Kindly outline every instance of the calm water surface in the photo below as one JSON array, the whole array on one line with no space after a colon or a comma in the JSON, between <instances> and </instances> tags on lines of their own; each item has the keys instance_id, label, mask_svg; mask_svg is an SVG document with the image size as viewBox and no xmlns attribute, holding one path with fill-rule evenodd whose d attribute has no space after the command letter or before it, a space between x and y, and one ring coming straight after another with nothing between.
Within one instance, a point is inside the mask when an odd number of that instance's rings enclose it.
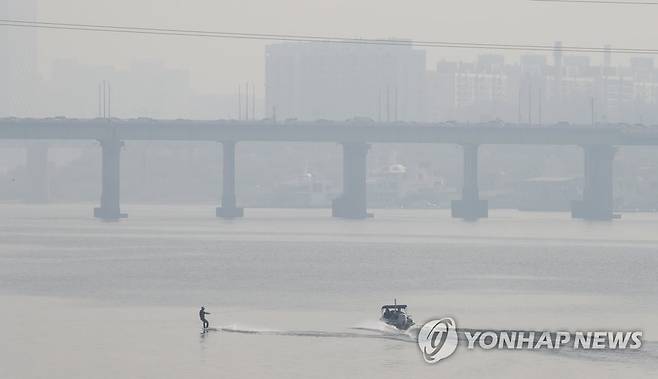
<instances>
[{"instance_id":1,"label":"calm water surface","mask_svg":"<svg viewBox=\"0 0 658 379\"><path fill-rule=\"evenodd\" d=\"M0 378L338 378L458 377L463 378L584 378L654 378L658 376L658 300L658 215L632 214L612 223L590 223L570 220L567 215L494 211L491 218L474 224L452 220L446 211L375 210L376 219L355 222L330 219L327 210L248 210L246 219L233 221L215 220L212 206L125 206L131 217L118 223L103 223L90 217L92 205L0 206ZM378 323L379 307L395 298L408 304L417 321L452 315L461 327L531 330L557 330L642 329L647 342L640 353L462 351L436 366L425 365L414 342L404 336L393 335ZM207 305L214 331L201 335L197 312L200 305Z\"/></svg>"}]
</instances>

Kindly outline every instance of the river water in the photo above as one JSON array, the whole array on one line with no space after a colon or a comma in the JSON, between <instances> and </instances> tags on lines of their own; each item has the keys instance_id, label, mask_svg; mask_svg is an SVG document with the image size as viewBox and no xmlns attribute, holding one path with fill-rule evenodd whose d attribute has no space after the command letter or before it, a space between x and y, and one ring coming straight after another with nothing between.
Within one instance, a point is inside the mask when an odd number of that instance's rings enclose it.
<instances>
[{"instance_id":1,"label":"river water","mask_svg":"<svg viewBox=\"0 0 658 379\"><path fill-rule=\"evenodd\" d=\"M490 219L469 223L451 219L446 211L404 210L374 210L376 218L364 221L331 220L328 210L247 210L245 219L232 221L216 220L212 206L162 206L126 205L130 218L112 224L90 218L92 204L31 206L13 204L0 207L0 378L347 378L452 377L469 378L583 378L656 378L658 372L658 214L629 214L609 224L570 220L567 214L493 211ZM639 352L543 351L488 351L459 349L455 355L436 365L425 364L413 339L387 329L378 322L380 305L394 301L405 302L418 322L451 315L461 328L532 330L643 330L645 343ZM206 305L213 330L202 335L197 314L199 305Z\"/></svg>"}]
</instances>

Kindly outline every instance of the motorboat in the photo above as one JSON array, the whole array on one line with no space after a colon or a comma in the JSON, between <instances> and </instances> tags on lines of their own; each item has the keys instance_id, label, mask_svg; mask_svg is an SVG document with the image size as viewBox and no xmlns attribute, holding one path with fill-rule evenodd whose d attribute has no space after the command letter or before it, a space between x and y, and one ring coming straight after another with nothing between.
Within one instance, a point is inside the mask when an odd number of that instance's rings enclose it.
<instances>
[{"instance_id":1,"label":"motorboat","mask_svg":"<svg viewBox=\"0 0 658 379\"><path fill-rule=\"evenodd\" d=\"M381 311L382 315L380 320L402 331L405 331L415 324L410 314L407 313L407 305L401 304L398 305L396 300L393 305L386 305L382 306Z\"/></svg>"}]
</instances>

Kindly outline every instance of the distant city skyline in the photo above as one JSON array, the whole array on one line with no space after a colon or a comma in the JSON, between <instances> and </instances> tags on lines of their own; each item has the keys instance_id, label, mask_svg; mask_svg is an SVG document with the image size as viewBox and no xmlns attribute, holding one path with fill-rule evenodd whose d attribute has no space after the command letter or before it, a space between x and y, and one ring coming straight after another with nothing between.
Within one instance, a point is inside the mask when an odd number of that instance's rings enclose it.
<instances>
[{"instance_id":1,"label":"distant city skyline","mask_svg":"<svg viewBox=\"0 0 658 379\"><path fill-rule=\"evenodd\" d=\"M17 30L12 28L0 26L0 50L6 54L0 61L0 114L30 113L32 98L35 91L35 85L39 78L38 65L39 54L37 30ZM0 0L0 18L7 18L11 17L28 20L35 20L37 16L37 0Z\"/></svg>"},{"instance_id":2,"label":"distant city skyline","mask_svg":"<svg viewBox=\"0 0 658 379\"><path fill-rule=\"evenodd\" d=\"M653 14L642 7L579 6L534 3L523 0L503 0L505 7L487 0L450 1L444 2L417 1L411 8L399 3L388 1L363 0L357 3L344 0L333 1L330 7L299 0L285 0L257 5L235 1L190 0L183 2L177 0L139 1L117 0L111 3L89 0L60 0L56 2L39 1L39 19L49 21L114 24L141 26L193 28L208 30L310 34L377 38L395 37L428 40L550 44L555 40L562 40L568 45L631 47L655 47L655 38L641 28L626 28L619 21L620 17L633 17L636 25L651 25ZM44 46L44 60L80 57L81 63L92 63L100 59L115 65L124 65L140 54L154 54L179 66L196 62L199 52L204 52L213 62L217 53L230 59L250 57L259 58L266 43L253 43L162 38L140 38L59 32L40 32ZM447 59L471 59L478 55L477 51L447 49L438 51L428 57L429 63L444 55ZM336 32L334 21L338 15L342 16L340 32ZM88 54L81 54L75 46L82 46ZM130 13L123 12L122 4L129 5ZM588 20L588 28L581 28L583 18ZM182 52L183 60L175 58L177 52ZM172 50L162 49L167 46L176 47ZM145 48L145 43L158 49ZM114 54L108 54L108 48L112 48ZM263 73L256 73L259 78L263 79ZM18 3L25 1L3 0Z\"/></svg>"},{"instance_id":3,"label":"distant city skyline","mask_svg":"<svg viewBox=\"0 0 658 379\"><path fill-rule=\"evenodd\" d=\"M430 107L433 121L451 119L470 121L485 121L498 119L510 122L533 124L569 122L582 124L616 122L655 124L658 120L658 70L652 57L634 57L628 65L612 65L608 54L604 54L603 64L593 64L589 56L563 53L560 48L561 44L556 41L556 47L552 57L541 55L526 55L518 62L507 63L502 55L482 55L474 62L438 62L436 71L428 78L430 87Z\"/></svg>"},{"instance_id":4,"label":"distant city skyline","mask_svg":"<svg viewBox=\"0 0 658 379\"><path fill-rule=\"evenodd\" d=\"M309 119L332 119L336 120L365 117L380 121L415 120L424 119L426 114L426 51L408 46L386 46L304 43L281 43L268 46L266 50L266 108L268 117Z\"/></svg>"},{"instance_id":5,"label":"distant city skyline","mask_svg":"<svg viewBox=\"0 0 658 379\"><path fill-rule=\"evenodd\" d=\"M339 0L329 8L309 5L297 0L285 0L277 5L261 4L258 9L239 2L190 1L160 0L155 7L154 2L130 2L131 13L118 12L125 0L117 0L116 6L94 1L64 0L56 2L1 0L0 9L11 18L127 25L200 28L210 30L312 34L376 38L396 36L424 40L551 44L555 40L562 40L565 45L629 47L653 47L651 35L626 28L619 28L612 22L618 15L633 15L639 25L652 18L640 9L628 7L567 7L557 4L529 4L525 1L508 0L510 7L500 7L484 1L448 2L439 5L422 1L413 9L390 3L377 3L377 14L370 13L374 2L367 0L358 5ZM198 113L191 108L176 109L169 106L160 110L150 104L136 105L129 108L114 107L118 114L137 116L136 109L151 109L150 117L166 117L173 112L198 117L237 117L236 93L239 86L252 82L256 89L259 118L265 116L265 50L268 43L261 41L219 40L39 30L2 28L0 44L7 43L9 51L21 40L26 54L17 66L42 83L27 91L42 95L53 92L43 90L43 82L61 81L54 70L66 61L81 67L109 67L118 72L124 72L148 62L172 71L188 73L190 93L224 98L216 104L217 109ZM50 115L91 116L96 113L86 104L62 106L60 112L52 109L56 101L47 98L31 99L14 90L14 99L22 108L18 115ZM426 69L432 72L440 61L473 62L479 55L499 52L467 49L428 49L426 53ZM108 78L100 78L93 83L79 82L74 78L69 78L68 88L95 98L84 89ZM612 54L612 66L624 65L631 59L630 55ZM501 52L507 63L519 60L524 52ZM285 10L293 8L305 17L288 19ZM575 22L580 17L588 17L588 29L579 28ZM330 20L340 14L341 30L337 33ZM591 64L603 63L603 54L590 54ZM76 13L62 12L63 9L76 9ZM478 15L470 11L477 6ZM10 82L9 89L16 86Z\"/></svg>"},{"instance_id":6,"label":"distant city skyline","mask_svg":"<svg viewBox=\"0 0 658 379\"><path fill-rule=\"evenodd\" d=\"M433 69L425 69L426 51L412 46L360 46L336 44L321 44L304 42L272 44L266 50L266 109L268 118L313 120L322 119L341 120L363 117L378 121L442 121L451 120L475 122L496 120L532 124L567 122L583 124L612 122L645 123L658 123L658 71L655 67L653 57L633 57L628 65L613 66L610 52L601 53L604 64L595 65L589 56L564 52L562 42L555 42L552 54L525 54L517 61L508 62L502 54L483 54L473 61L439 61Z\"/></svg>"}]
</instances>

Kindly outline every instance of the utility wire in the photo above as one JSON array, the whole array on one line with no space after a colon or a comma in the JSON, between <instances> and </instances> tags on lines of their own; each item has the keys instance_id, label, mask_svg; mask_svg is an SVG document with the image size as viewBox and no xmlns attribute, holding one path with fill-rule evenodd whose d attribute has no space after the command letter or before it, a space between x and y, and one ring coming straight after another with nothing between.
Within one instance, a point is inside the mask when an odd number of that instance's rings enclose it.
<instances>
[{"instance_id":1,"label":"utility wire","mask_svg":"<svg viewBox=\"0 0 658 379\"><path fill-rule=\"evenodd\" d=\"M658 5L658 2L629 1L623 1L591 0L529 0L535 2L544 2L563 3L586 4L600 4L621 5Z\"/></svg>"},{"instance_id":2,"label":"utility wire","mask_svg":"<svg viewBox=\"0 0 658 379\"><path fill-rule=\"evenodd\" d=\"M0 20L0 26L32 27L54 29L129 33L208 37L255 39L313 42L322 42L368 44L393 45L412 45L430 47L463 47L513 49L526 50L553 50L555 46L547 45L520 45L479 43L432 41L366 39L297 35L269 34L243 33L217 32L194 30L151 28L81 24L73 24L38 22L15 20ZM604 48L578 47L565 46L560 49L567 51L574 51L603 52L608 50ZM627 49L615 48L616 52L626 51L635 53L644 51L653 53L658 51L653 49Z\"/></svg>"},{"instance_id":3,"label":"utility wire","mask_svg":"<svg viewBox=\"0 0 658 379\"><path fill-rule=\"evenodd\" d=\"M0 26L22 28L37 28L42 29L133 34L192 37L257 40L295 42L337 43L363 45L412 46L432 48L488 49L493 50L539 51L554 52L556 47L551 45L500 44L486 43L437 41L382 39L368 39L304 35L253 33L224 32L197 30L139 27L108 25L80 24L45 22L5 19L0 19ZM611 53L634 54L645 54L658 55L658 49L632 48L616 48L572 46L557 47L562 52Z\"/></svg>"}]
</instances>

